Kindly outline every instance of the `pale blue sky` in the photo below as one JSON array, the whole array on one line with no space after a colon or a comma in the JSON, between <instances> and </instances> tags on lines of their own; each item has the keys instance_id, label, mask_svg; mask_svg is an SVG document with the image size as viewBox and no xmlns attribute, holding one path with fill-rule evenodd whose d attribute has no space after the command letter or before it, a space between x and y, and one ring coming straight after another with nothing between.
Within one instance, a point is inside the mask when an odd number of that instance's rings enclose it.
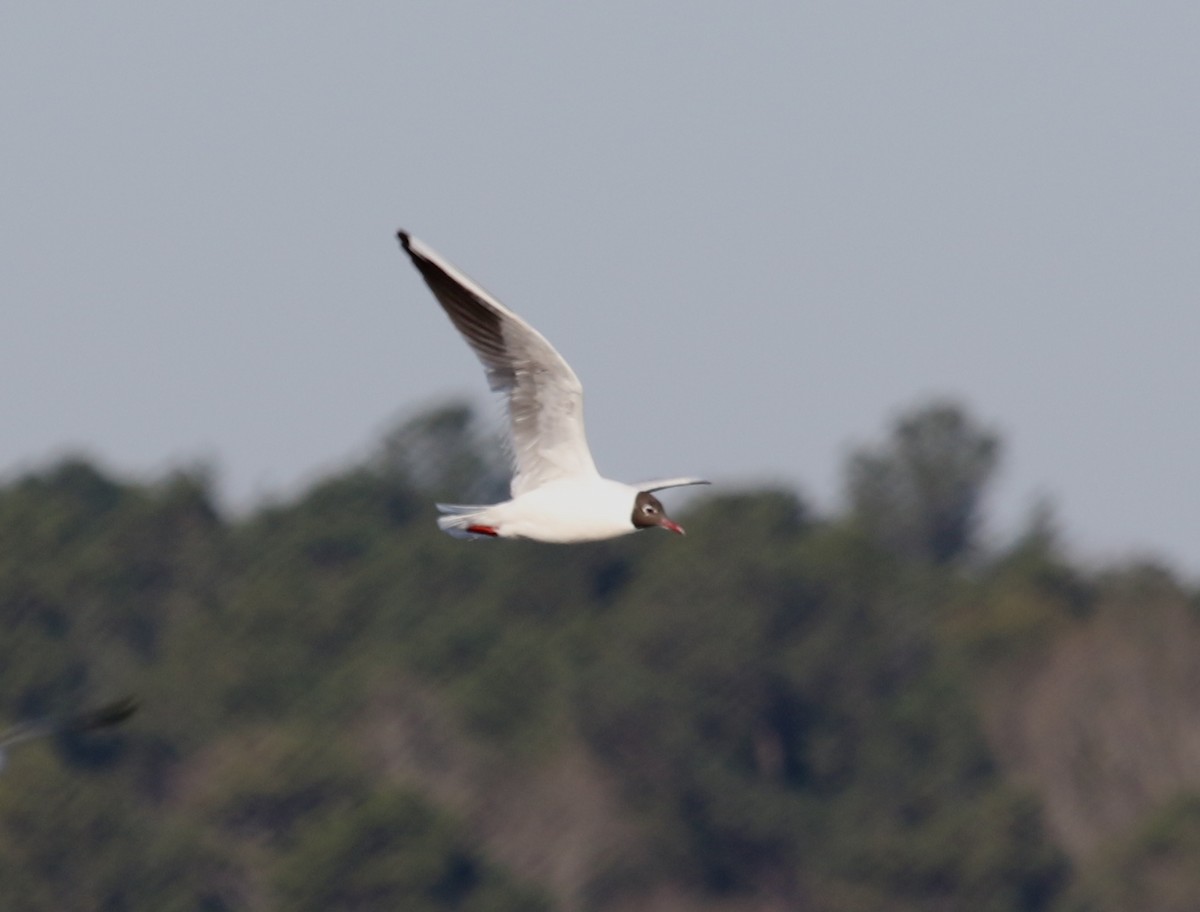
<instances>
[{"instance_id":1,"label":"pale blue sky","mask_svg":"<svg viewBox=\"0 0 1200 912\"><path fill-rule=\"evenodd\" d=\"M826 509L838 504L842 463L852 446L879 438L895 413L936 395L956 396L1003 434L1007 456L991 508L996 533L1011 532L1039 494L1051 497L1076 557L1106 559L1150 551L1192 574L1200 569L1196 454L1200 440L1200 4L1084 3L699 3L9 4L0 14L0 470L6 478L69 450L89 452L120 473L150 475L199 459L215 462L227 503L278 495L365 452L397 416L456 394L484 399L483 375L394 243L395 228L410 228L534 323L570 360L587 387L590 440L601 470L619 479L700 472L727 486L783 480Z\"/></svg>"}]
</instances>

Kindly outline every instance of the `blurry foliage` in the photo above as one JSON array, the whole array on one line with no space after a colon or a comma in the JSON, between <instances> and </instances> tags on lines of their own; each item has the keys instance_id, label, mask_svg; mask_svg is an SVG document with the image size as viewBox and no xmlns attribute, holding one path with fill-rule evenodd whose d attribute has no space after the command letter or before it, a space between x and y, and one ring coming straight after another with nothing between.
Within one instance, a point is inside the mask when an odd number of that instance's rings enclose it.
<instances>
[{"instance_id":1,"label":"blurry foliage","mask_svg":"<svg viewBox=\"0 0 1200 912\"><path fill-rule=\"evenodd\" d=\"M317 826L307 826L296 848L281 861L276 880L285 908L299 912L333 912L337 910L402 909L408 912L437 912L446 908L471 912L543 912L549 905L535 890L519 887L467 845L457 823L411 791L393 791L383 788L344 813L328 816Z\"/></svg>"},{"instance_id":2,"label":"blurry foliage","mask_svg":"<svg viewBox=\"0 0 1200 912\"><path fill-rule=\"evenodd\" d=\"M788 490L727 491L694 503L685 540L651 533L569 549L526 543L461 544L436 532L432 501L499 498L503 477L469 408L449 405L413 419L388 436L376 457L235 523L219 514L205 472L179 473L153 485L123 483L77 458L0 487L0 716L16 720L101 695L138 692L144 711L97 749L44 742L15 752L0 779L0 907L33 910L487 910L604 909L666 885L733 904L772 895L787 906L846 912L889 909L1047 910L1139 908L1176 909L1200 863L1194 800L1165 807L1120 847L1103 873L1069 860L1044 823L1042 796L1007 773L983 722L989 688L1093 618L1101 602L1133 613L1148 600L1182 596L1161 568L1090 575L1071 565L1044 510L1012 545L986 554L979 542L980 509L1000 445L957 406L940 403L901 419L887 444L855 455L848 466L849 514L822 518ZM577 866L572 883L542 878L568 846L553 819L537 842L523 819L504 821L505 799L535 815L556 756L581 750L615 783L618 848ZM600 785L580 780L579 814L595 816ZM1169 886L1148 886L1166 865ZM518 781L529 794L502 795Z\"/></svg>"},{"instance_id":3,"label":"blurry foliage","mask_svg":"<svg viewBox=\"0 0 1200 912\"><path fill-rule=\"evenodd\" d=\"M1131 909L1150 909L1159 912L1191 912L1197 908L1197 899L1200 893L1200 792L1184 792L1158 809L1129 837L1101 853L1090 878L1064 906L1065 912L1115 912Z\"/></svg>"},{"instance_id":4,"label":"blurry foliage","mask_svg":"<svg viewBox=\"0 0 1200 912\"><path fill-rule=\"evenodd\" d=\"M506 443L484 429L471 408L463 403L449 403L420 414L406 421L385 436L374 462L375 468L385 476L443 502L466 503L489 503L506 497L509 473L507 463L496 455Z\"/></svg>"},{"instance_id":5,"label":"blurry foliage","mask_svg":"<svg viewBox=\"0 0 1200 912\"><path fill-rule=\"evenodd\" d=\"M975 424L957 403L939 402L906 414L896 422L889 440L883 446L854 453L849 461L847 484L852 513L865 530L879 543L901 555L945 564L970 554L975 545L983 494L996 466L1000 448L997 436Z\"/></svg>"},{"instance_id":6,"label":"blurry foliage","mask_svg":"<svg viewBox=\"0 0 1200 912\"><path fill-rule=\"evenodd\" d=\"M220 910L237 908L226 901L225 890L227 859L207 845L200 829L161 817L149 801L139 800L135 786L118 784L111 776L98 776L57 764L28 764L24 759L6 769L0 789L0 908L30 910L72 909L89 910Z\"/></svg>"}]
</instances>

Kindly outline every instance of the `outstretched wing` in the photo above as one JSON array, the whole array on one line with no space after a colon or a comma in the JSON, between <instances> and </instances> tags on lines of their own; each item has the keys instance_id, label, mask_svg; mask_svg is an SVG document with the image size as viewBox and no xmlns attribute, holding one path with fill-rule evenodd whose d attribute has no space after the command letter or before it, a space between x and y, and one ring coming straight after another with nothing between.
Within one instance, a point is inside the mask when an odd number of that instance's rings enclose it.
<instances>
[{"instance_id":1,"label":"outstretched wing","mask_svg":"<svg viewBox=\"0 0 1200 912\"><path fill-rule=\"evenodd\" d=\"M398 239L448 316L482 363L491 389L506 394L515 469L511 485L513 497L560 478L594 477L598 475L584 433L582 385L568 364L541 334L427 246L402 230Z\"/></svg>"},{"instance_id":2,"label":"outstretched wing","mask_svg":"<svg viewBox=\"0 0 1200 912\"><path fill-rule=\"evenodd\" d=\"M652 492L669 488L694 485L707 485L712 483L705 479L685 477L679 477L640 482L631 486L639 491L646 492Z\"/></svg>"},{"instance_id":3,"label":"outstretched wing","mask_svg":"<svg viewBox=\"0 0 1200 912\"><path fill-rule=\"evenodd\" d=\"M140 705L137 698L130 696L101 706L94 709L81 712L69 717L62 722L62 729L70 731L86 731L113 726L122 723L136 712Z\"/></svg>"},{"instance_id":4,"label":"outstretched wing","mask_svg":"<svg viewBox=\"0 0 1200 912\"><path fill-rule=\"evenodd\" d=\"M58 735L63 732L82 732L117 725L129 718L138 708L139 704L136 698L127 697L117 701L92 709L64 716L43 718L20 723L0 733L0 765L2 765L3 753L5 749L26 741Z\"/></svg>"}]
</instances>

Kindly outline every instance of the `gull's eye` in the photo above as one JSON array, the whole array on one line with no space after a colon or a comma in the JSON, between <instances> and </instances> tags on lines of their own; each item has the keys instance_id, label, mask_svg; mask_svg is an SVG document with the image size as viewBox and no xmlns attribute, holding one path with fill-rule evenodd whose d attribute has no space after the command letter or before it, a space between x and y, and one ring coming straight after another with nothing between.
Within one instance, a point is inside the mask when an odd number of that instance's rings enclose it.
<instances>
[{"instance_id":1,"label":"gull's eye","mask_svg":"<svg viewBox=\"0 0 1200 912\"><path fill-rule=\"evenodd\" d=\"M643 513L647 515L652 515L655 511L654 505L648 504L644 504L643 507Z\"/></svg>"}]
</instances>

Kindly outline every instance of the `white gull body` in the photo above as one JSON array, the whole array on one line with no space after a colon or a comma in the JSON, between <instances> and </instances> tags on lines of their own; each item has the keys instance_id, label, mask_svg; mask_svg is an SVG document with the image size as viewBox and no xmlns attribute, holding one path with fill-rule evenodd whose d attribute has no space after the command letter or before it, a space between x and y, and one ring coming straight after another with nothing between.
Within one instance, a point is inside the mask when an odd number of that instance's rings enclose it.
<instances>
[{"instance_id":1,"label":"white gull body","mask_svg":"<svg viewBox=\"0 0 1200 912\"><path fill-rule=\"evenodd\" d=\"M568 364L540 333L426 245L401 230L399 241L449 317L483 364L491 389L506 395L515 468L511 484L512 500L490 505L438 505L443 514L437 525L449 534L463 538L523 538L556 543L571 543L609 539L656 525L682 535L683 529L669 518L652 492L666 488L709 483L701 478L682 477L627 484L600 476L585 438L581 384Z\"/></svg>"}]
</instances>

